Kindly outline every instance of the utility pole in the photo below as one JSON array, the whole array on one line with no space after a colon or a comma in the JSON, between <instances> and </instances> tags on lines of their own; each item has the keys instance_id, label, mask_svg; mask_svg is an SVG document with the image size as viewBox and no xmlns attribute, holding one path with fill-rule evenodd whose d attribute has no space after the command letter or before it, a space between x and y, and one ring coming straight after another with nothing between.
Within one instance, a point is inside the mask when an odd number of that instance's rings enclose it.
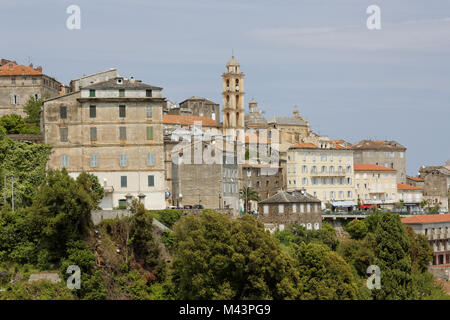
<instances>
[{"instance_id":1,"label":"utility pole","mask_svg":"<svg viewBox=\"0 0 450 320\"><path fill-rule=\"evenodd\" d=\"M12 175L12 210L14 213L14 175Z\"/></svg>"}]
</instances>

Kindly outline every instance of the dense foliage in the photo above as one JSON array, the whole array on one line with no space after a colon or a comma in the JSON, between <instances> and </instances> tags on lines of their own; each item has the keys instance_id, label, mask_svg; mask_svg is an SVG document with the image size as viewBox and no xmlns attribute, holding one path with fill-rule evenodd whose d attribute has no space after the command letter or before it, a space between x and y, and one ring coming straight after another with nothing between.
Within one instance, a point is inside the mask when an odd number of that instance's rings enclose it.
<instances>
[{"instance_id":1,"label":"dense foliage","mask_svg":"<svg viewBox=\"0 0 450 320\"><path fill-rule=\"evenodd\" d=\"M1 193L0 202L0 206L5 206L4 199L6 195L7 205L11 207L12 185L12 176L14 176L14 195L16 208L25 207L30 205L38 187L44 181L46 166L51 150L51 146L40 144L29 144L21 142L16 142L9 139L2 139L0 142L0 189ZM6 187L4 183L6 177Z\"/></svg>"},{"instance_id":2,"label":"dense foliage","mask_svg":"<svg viewBox=\"0 0 450 320\"><path fill-rule=\"evenodd\" d=\"M223 215L205 210L202 214L185 216L175 226L175 236L178 243L171 276L174 298L183 299L294 299L300 297L301 289L298 272L295 267L294 260L282 251L278 241L264 231L263 226L252 217L246 216L233 221Z\"/></svg>"}]
</instances>

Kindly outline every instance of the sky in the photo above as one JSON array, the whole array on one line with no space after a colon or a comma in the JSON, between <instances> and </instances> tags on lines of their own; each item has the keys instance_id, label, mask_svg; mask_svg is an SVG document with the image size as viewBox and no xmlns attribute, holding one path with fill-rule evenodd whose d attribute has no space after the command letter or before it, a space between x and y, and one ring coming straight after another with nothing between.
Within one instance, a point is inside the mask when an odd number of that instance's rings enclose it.
<instances>
[{"instance_id":1,"label":"sky","mask_svg":"<svg viewBox=\"0 0 450 320\"><path fill-rule=\"evenodd\" d=\"M152 85L161 86L165 97L178 103L191 96L202 96L221 104L222 74L233 52L245 75L246 109L251 98L256 99L266 118L274 116L290 116L295 106L318 134L355 143L363 139L395 140L407 147L407 174L416 175L421 165L441 165L450 159L450 0L271 0L159 0L42 0L38 1L0 0L0 27L3 37L0 47L0 58L11 59L23 64L41 65L45 73L66 84L72 79L116 67L122 77L134 77ZM381 30L368 30L366 23L369 16L366 12L369 5L379 5L381 15ZM65 26L69 15L66 11L71 4L81 8L81 30L70 30Z\"/></svg>"}]
</instances>

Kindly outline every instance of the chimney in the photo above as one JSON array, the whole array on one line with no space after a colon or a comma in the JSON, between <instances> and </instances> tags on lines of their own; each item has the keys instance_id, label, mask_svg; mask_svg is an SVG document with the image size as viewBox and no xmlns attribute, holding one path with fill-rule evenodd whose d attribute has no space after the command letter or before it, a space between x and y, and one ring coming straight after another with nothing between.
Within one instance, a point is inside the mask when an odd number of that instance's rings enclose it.
<instances>
[{"instance_id":1,"label":"chimney","mask_svg":"<svg viewBox=\"0 0 450 320\"><path fill-rule=\"evenodd\" d=\"M42 72L42 67L40 66L38 66L35 70L39 72Z\"/></svg>"},{"instance_id":2,"label":"chimney","mask_svg":"<svg viewBox=\"0 0 450 320\"><path fill-rule=\"evenodd\" d=\"M135 78L134 77L130 77L130 81L128 82L132 83L135 83Z\"/></svg>"},{"instance_id":3,"label":"chimney","mask_svg":"<svg viewBox=\"0 0 450 320\"><path fill-rule=\"evenodd\" d=\"M33 63L30 63L29 67L32 68L33 68Z\"/></svg>"}]
</instances>

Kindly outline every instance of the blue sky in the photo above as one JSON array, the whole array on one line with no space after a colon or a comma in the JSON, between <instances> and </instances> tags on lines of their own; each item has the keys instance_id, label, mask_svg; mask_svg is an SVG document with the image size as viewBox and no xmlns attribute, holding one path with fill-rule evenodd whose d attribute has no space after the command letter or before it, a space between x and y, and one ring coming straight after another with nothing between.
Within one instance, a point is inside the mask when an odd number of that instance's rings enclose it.
<instances>
[{"instance_id":1,"label":"blue sky","mask_svg":"<svg viewBox=\"0 0 450 320\"><path fill-rule=\"evenodd\" d=\"M221 75L233 49L245 75L246 102L255 97L267 118L277 115L291 115L295 105L309 121L314 131L320 134L353 142L363 139L394 139L407 147L407 173L414 176L421 165L440 165L450 158L450 1L402 0L305 0L277 1L255 0L170 0L160 1L138 0L43 0L37 1L1 0L0 26L3 36L0 58L13 59L20 63L42 65L46 73L65 83L74 78L115 67L124 76L132 76L145 82L164 87L164 96L177 103L192 95L203 96L221 104ZM366 8L373 3L381 8L381 30L371 31L366 28ZM66 8L73 3L81 7L81 30L67 30L66 25Z\"/></svg>"}]
</instances>

